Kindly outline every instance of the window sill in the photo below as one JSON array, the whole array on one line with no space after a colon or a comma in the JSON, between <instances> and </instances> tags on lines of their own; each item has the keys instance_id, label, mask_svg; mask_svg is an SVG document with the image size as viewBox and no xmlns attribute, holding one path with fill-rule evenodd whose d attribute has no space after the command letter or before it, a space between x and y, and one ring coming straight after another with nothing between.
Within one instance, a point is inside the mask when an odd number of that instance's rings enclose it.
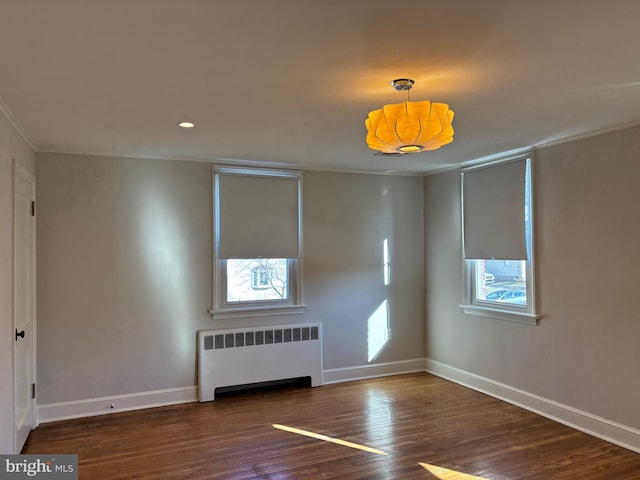
<instances>
[{"instance_id":1,"label":"window sill","mask_svg":"<svg viewBox=\"0 0 640 480\"><path fill-rule=\"evenodd\" d=\"M209 312L212 315L213 319L221 319L255 317L268 317L280 315L299 315L304 313L306 305L302 304L297 305L278 306L260 307L243 307L228 309L210 309Z\"/></svg>"},{"instance_id":2,"label":"window sill","mask_svg":"<svg viewBox=\"0 0 640 480\"><path fill-rule=\"evenodd\" d=\"M523 312L510 311L499 309L475 305L464 304L459 306L465 314L487 317L501 320L514 322L533 326L538 325L538 321L541 317L541 315Z\"/></svg>"}]
</instances>

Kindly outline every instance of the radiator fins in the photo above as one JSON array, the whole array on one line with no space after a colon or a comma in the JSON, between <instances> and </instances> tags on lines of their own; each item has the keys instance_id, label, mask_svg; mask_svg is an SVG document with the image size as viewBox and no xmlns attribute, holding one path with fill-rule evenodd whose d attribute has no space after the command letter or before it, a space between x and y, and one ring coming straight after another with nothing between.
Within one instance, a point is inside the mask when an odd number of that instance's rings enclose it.
<instances>
[{"instance_id":1,"label":"radiator fins","mask_svg":"<svg viewBox=\"0 0 640 480\"><path fill-rule=\"evenodd\" d=\"M204 350L223 349L229 348L250 347L260 345L319 340L319 329L316 325L309 327L280 328L276 329L262 329L254 331L228 332L223 334L207 335L204 336Z\"/></svg>"}]
</instances>

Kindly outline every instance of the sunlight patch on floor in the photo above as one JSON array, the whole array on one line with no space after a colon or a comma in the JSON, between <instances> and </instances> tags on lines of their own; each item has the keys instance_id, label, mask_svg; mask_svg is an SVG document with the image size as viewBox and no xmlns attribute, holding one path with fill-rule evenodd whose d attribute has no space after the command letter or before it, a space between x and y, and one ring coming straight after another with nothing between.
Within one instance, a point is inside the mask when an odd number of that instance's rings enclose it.
<instances>
[{"instance_id":1,"label":"sunlight patch on floor","mask_svg":"<svg viewBox=\"0 0 640 480\"><path fill-rule=\"evenodd\" d=\"M317 439L360 450L381 455L388 455L384 452L374 448L343 440L304 430L277 424L271 424L274 428L293 433Z\"/></svg>"},{"instance_id":2,"label":"sunlight patch on floor","mask_svg":"<svg viewBox=\"0 0 640 480\"><path fill-rule=\"evenodd\" d=\"M420 462L419 464L440 480L488 480L486 478L471 475L437 466Z\"/></svg>"},{"instance_id":3,"label":"sunlight patch on floor","mask_svg":"<svg viewBox=\"0 0 640 480\"><path fill-rule=\"evenodd\" d=\"M273 427L280 430L328 442L368 452L386 456L387 455L384 451L363 445L331 437L305 430L278 424L272 424ZM472 475L426 463L418 462L418 464L440 480L488 480L488 479Z\"/></svg>"}]
</instances>

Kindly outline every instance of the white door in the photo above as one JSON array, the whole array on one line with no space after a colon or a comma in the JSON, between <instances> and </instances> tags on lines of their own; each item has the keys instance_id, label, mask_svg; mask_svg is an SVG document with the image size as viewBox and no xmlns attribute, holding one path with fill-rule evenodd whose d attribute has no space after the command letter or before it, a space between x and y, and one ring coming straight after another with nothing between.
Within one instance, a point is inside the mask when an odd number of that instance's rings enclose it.
<instances>
[{"instance_id":1,"label":"white door","mask_svg":"<svg viewBox=\"0 0 640 480\"><path fill-rule=\"evenodd\" d=\"M35 215L34 207L35 193L35 182L33 176L14 162L14 221L13 276L14 369L14 390L15 452L19 453L23 447L29 433L34 426L34 402L32 392L32 385L35 381Z\"/></svg>"}]
</instances>

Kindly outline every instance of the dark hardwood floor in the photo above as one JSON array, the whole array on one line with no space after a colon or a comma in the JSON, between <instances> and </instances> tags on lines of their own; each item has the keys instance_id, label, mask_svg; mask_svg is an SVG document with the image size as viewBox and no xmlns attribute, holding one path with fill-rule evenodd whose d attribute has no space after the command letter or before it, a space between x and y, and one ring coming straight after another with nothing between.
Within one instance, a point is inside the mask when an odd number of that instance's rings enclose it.
<instances>
[{"instance_id":1,"label":"dark hardwood floor","mask_svg":"<svg viewBox=\"0 0 640 480\"><path fill-rule=\"evenodd\" d=\"M318 387L269 390L224 397L209 403L172 406L45 424L32 432L22 453L79 454L80 480L241 479L423 479L464 480L468 479L587 480L640 480L640 455L564 426L490 397L428 374L411 374ZM302 430L298 433L276 428L274 424ZM359 450L358 445L379 451Z\"/></svg>"}]
</instances>

